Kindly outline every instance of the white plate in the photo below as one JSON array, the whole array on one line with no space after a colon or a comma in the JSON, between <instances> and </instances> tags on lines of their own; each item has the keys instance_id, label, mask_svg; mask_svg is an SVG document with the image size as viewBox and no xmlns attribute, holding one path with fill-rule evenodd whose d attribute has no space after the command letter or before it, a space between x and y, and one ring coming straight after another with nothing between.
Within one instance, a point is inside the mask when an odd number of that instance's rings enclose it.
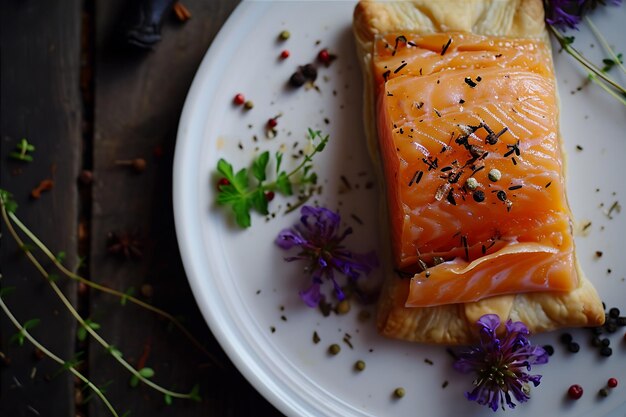
<instances>
[{"instance_id":1,"label":"white plate","mask_svg":"<svg viewBox=\"0 0 626 417\"><path fill-rule=\"evenodd\" d=\"M362 87L351 30L353 2L243 2L223 27L201 65L189 93L179 127L174 174L174 204L177 230L183 261L200 309L225 351L250 382L281 411L289 415L314 416L409 416L492 415L492 411L464 400L463 392L471 387L471 377L455 374L444 348L387 340L377 335L372 321L359 322L356 308L347 315L325 317L301 303L296 292L309 284L300 264L283 262L284 253L272 243L278 232L298 220L298 212L283 216L286 200L278 197L270 207L280 213L270 221L254 214L252 228L241 232L231 225L228 212L214 205L217 160L223 156L238 168L250 165L256 149L273 151L285 145L285 161L295 162L289 155L294 142L304 143L307 126L324 131L332 136L328 148L314 161L324 192L315 200L328 208L341 210L344 225L352 225L356 232L347 241L356 252L376 249L378 192L364 186L374 179L364 144L361 115ZM593 85L572 94L585 76L567 56L557 54L556 61L562 104L562 129L568 153L569 195L573 211L580 221L592 220L589 236L576 238L582 264L609 306L617 306L626 313L626 264L623 260L626 213L615 213L611 221L605 214L610 205L626 196L623 168L626 160L626 120L624 108ZM578 355L567 354L556 333L533 337L536 344L552 343L557 351L548 365L534 369L544 375L541 386L533 391L531 401L511 411L516 415L625 415L626 349L621 330L611 336L614 355L606 360L588 345L588 331L579 330L572 332L583 348ZM318 84L322 92L286 89L284 84L297 66L313 61L321 47L328 47L340 57L328 68L321 68ZM616 43L625 41L626 6L596 13L594 19L608 38ZM603 57L597 41L585 30L579 31L575 44L597 60ZM565 400L565 392L571 383L582 384L587 393L576 403ZM598 399L597 392L613 376L621 379L621 384L608 398ZM270 140L263 135L266 121L280 113L278 137ZM254 108L247 112L231 104L233 96L240 91L254 102ZM326 353L331 342L341 344L342 352L333 358ZM352 191L340 193L342 174L352 183ZM353 363L362 358L368 366L363 373L354 372ZM289 29L292 38L283 43L276 41L279 31ZM399 401L392 398L393 389L403 386L407 395ZM277 58L282 49L289 49L291 56L283 62ZM349 332L354 350L341 340ZM317 331L322 342L313 344L312 332ZM352 214L363 220L364 225L357 224ZM596 249L603 252L601 259L595 256ZM380 279L380 269L370 279Z\"/></svg>"}]
</instances>

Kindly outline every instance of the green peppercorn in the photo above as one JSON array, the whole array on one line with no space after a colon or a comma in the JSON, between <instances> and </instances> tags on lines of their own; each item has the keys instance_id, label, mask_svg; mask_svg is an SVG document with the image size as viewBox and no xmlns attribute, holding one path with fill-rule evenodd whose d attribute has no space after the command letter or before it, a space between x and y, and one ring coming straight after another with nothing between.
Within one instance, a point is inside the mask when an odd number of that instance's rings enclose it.
<instances>
[{"instance_id":1,"label":"green peppercorn","mask_svg":"<svg viewBox=\"0 0 626 417\"><path fill-rule=\"evenodd\" d=\"M401 387L399 387L395 389L393 393L394 397L399 398L401 398L405 396L405 389Z\"/></svg>"},{"instance_id":2,"label":"green peppercorn","mask_svg":"<svg viewBox=\"0 0 626 417\"><path fill-rule=\"evenodd\" d=\"M341 315L347 314L350 310L351 306L350 307L350 303L346 298L338 303L335 309L336 314Z\"/></svg>"},{"instance_id":3,"label":"green peppercorn","mask_svg":"<svg viewBox=\"0 0 626 417\"><path fill-rule=\"evenodd\" d=\"M489 180L493 182L496 182L500 180L502 175L500 171L499 170L494 168L489 171L488 176Z\"/></svg>"},{"instance_id":4,"label":"green peppercorn","mask_svg":"<svg viewBox=\"0 0 626 417\"><path fill-rule=\"evenodd\" d=\"M467 179L466 184L467 188L470 190L475 190L479 185L478 181L475 178L471 177Z\"/></svg>"},{"instance_id":5,"label":"green peppercorn","mask_svg":"<svg viewBox=\"0 0 626 417\"><path fill-rule=\"evenodd\" d=\"M336 355L340 352L341 348L338 344L333 344L331 345L330 345L328 350L330 354L335 355Z\"/></svg>"},{"instance_id":6,"label":"green peppercorn","mask_svg":"<svg viewBox=\"0 0 626 417\"><path fill-rule=\"evenodd\" d=\"M279 39L284 41L290 38L290 32L286 30L282 30L279 35Z\"/></svg>"},{"instance_id":7,"label":"green peppercorn","mask_svg":"<svg viewBox=\"0 0 626 417\"><path fill-rule=\"evenodd\" d=\"M609 394L609 392L607 388L603 388L599 390L599 396L603 397L607 397Z\"/></svg>"},{"instance_id":8,"label":"green peppercorn","mask_svg":"<svg viewBox=\"0 0 626 417\"><path fill-rule=\"evenodd\" d=\"M244 108L247 110L249 110L253 108L254 107L254 103L250 100L249 100L244 103Z\"/></svg>"},{"instance_id":9,"label":"green peppercorn","mask_svg":"<svg viewBox=\"0 0 626 417\"><path fill-rule=\"evenodd\" d=\"M363 371L365 368L365 362L361 360L358 360L355 364L355 369L358 371Z\"/></svg>"}]
</instances>

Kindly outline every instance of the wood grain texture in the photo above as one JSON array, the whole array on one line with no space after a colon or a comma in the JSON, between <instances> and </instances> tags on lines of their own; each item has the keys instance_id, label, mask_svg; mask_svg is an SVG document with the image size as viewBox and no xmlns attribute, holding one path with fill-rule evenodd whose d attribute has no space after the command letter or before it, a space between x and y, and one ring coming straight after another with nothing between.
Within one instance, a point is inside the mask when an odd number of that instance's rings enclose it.
<instances>
[{"instance_id":1,"label":"wood grain texture","mask_svg":"<svg viewBox=\"0 0 626 417\"><path fill-rule=\"evenodd\" d=\"M68 0L63 2L35 2L5 1L0 4L1 95L0 130L2 162L0 166L0 186L14 194L19 206L18 215L54 252L65 251L67 265L76 266L77 200L76 180L80 157L81 119L82 106L79 90L79 40L81 0ZM60 366L48 359L38 360L33 355L34 348L27 341L22 348L8 342L17 329L0 313L0 349L10 360L10 364L0 367L0 416L43 416L74 416L74 381L70 374L62 372L53 378ZM42 320L31 333L64 360L74 356L76 325L37 270L29 263L3 226L0 243L1 287L16 287L5 299L15 315L22 323L35 317ZM35 145L34 162L26 163L10 160L8 155L23 136ZM54 179L54 188L35 200L29 198L30 191L46 178ZM73 282L57 281L71 300L75 299L76 286Z\"/></svg>"},{"instance_id":2,"label":"wood grain texture","mask_svg":"<svg viewBox=\"0 0 626 417\"><path fill-rule=\"evenodd\" d=\"M128 373L114 362L100 347L91 344L89 366L91 377L99 384L114 381L108 388L107 395L120 411L130 410L134 416L273 416L281 415L255 391L230 363L212 336L197 308L189 288L179 255L174 229L171 197L173 156L178 121L188 89L201 59L221 26L237 4L236 0L205 1L188 0L184 3L193 15L186 23L179 23L174 17L166 18L162 32L163 38L153 51L128 50L119 39L128 1L117 0L96 3L96 33L94 169L91 262L92 279L123 291L134 287L138 296L184 319L185 324L214 354L227 369L221 371L207 364L208 358L197 351L182 335L156 316L129 304L122 308L118 299L91 292L91 317L102 325L102 334L123 353L134 366L144 357L146 366L155 369L154 381L171 388L187 392L198 382L201 388L202 403L178 400L170 407L165 406L163 396L144 386L130 390ZM107 233L123 231L138 231L141 238L143 255L142 259L124 261L114 257L106 251ZM139 174L115 164L115 160L127 160L142 157L147 161L146 170ZM90 404L89 416L101 416L104 412L102 405L95 401ZM150 285L151 294L140 288Z\"/></svg>"}]
</instances>

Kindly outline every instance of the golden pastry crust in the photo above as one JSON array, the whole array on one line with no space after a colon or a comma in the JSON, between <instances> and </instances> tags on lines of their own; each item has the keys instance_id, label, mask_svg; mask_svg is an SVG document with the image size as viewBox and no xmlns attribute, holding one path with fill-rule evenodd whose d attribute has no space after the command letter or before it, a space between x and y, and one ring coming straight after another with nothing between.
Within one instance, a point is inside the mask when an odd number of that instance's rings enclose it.
<instances>
[{"instance_id":1,"label":"golden pastry crust","mask_svg":"<svg viewBox=\"0 0 626 417\"><path fill-rule=\"evenodd\" d=\"M570 292L547 292L497 296L470 303L420 308L405 307L410 282L408 278L401 278L389 269L378 306L377 324L380 333L389 337L426 343L465 344L472 342L475 338L473 323L484 314L497 313L504 322L508 319L524 322L532 332L546 331L562 327L579 326L596 326L604 323L604 313L598 293L576 263L580 279L578 288ZM364 78L364 118L369 151L384 195L384 176L378 146L375 107L375 88L372 67L372 49L375 36L382 33L408 31L422 34L453 31L461 31L484 35L539 39L547 42L548 38L544 23L543 5L541 0L448 0L442 1L420 0L385 2L362 1L355 7L353 28L357 44L357 51ZM387 210L384 198L382 202L381 212L385 218L382 224L387 224ZM386 265L392 265L390 249L384 256ZM390 238L386 229L382 239Z\"/></svg>"}]
</instances>

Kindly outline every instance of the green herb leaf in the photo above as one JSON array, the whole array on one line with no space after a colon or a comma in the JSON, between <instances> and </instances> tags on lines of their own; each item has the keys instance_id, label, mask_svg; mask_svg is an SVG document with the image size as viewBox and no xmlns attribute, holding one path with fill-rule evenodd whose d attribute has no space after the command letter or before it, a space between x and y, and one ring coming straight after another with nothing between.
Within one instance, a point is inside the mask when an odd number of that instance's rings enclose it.
<instances>
[{"instance_id":1,"label":"green herb leaf","mask_svg":"<svg viewBox=\"0 0 626 417\"><path fill-rule=\"evenodd\" d=\"M31 144L23 137L16 146L16 151L10 152L9 156L14 159L26 162L33 162L33 157L27 153L35 151L35 146Z\"/></svg>"},{"instance_id":2,"label":"green herb leaf","mask_svg":"<svg viewBox=\"0 0 626 417\"><path fill-rule=\"evenodd\" d=\"M563 39L563 43L564 45L568 45L572 44L575 40L575 37L573 36L564 36Z\"/></svg>"},{"instance_id":3,"label":"green herb leaf","mask_svg":"<svg viewBox=\"0 0 626 417\"><path fill-rule=\"evenodd\" d=\"M289 196L293 194L292 187L291 183L286 173L287 172L281 171L283 172L280 172L277 178L276 183L277 190L284 195Z\"/></svg>"},{"instance_id":4,"label":"green herb leaf","mask_svg":"<svg viewBox=\"0 0 626 417\"><path fill-rule=\"evenodd\" d=\"M13 286L9 286L1 288L0 289L0 298L3 298L11 293L15 290L15 287Z\"/></svg>"},{"instance_id":5,"label":"green herb leaf","mask_svg":"<svg viewBox=\"0 0 626 417\"><path fill-rule=\"evenodd\" d=\"M148 367L141 368L138 372L141 376L148 379L149 378L153 377L155 374L154 370L153 369Z\"/></svg>"},{"instance_id":6,"label":"green herb leaf","mask_svg":"<svg viewBox=\"0 0 626 417\"><path fill-rule=\"evenodd\" d=\"M11 193L3 189L0 189L0 202L4 207L7 212L11 213L15 213L15 210L16 212L18 206L16 202L14 201L13 196Z\"/></svg>"},{"instance_id":7,"label":"green herb leaf","mask_svg":"<svg viewBox=\"0 0 626 417\"><path fill-rule=\"evenodd\" d=\"M260 188L251 193L250 199L252 206L255 210L264 215L268 215L268 202L264 192L262 188Z\"/></svg>"},{"instance_id":8,"label":"green herb leaf","mask_svg":"<svg viewBox=\"0 0 626 417\"><path fill-rule=\"evenodd\" d=\"M120 304L123 306L125 306L127 301L129 297L134 295L135 291L134 287L131 286L126 290L124 294L120 299Z\"/></svg>"},{"instance_id":9,"label":"green herb leaf","mask_svg":"<svg viewBox=\"0 0 626 417\"><path fill-rule=\"evenodd\" d=\"M166 405L171 406L173 401L173 399L169 394L165 394L164 397L164 401Z\"/></svg>"},{"instance_id":10,"label":"green herb leaf","mask_svg":"<svg viewBox=\"0 0 626 417\"><path fill-rule=\"evenodd\" d=\"M197 402L201 402L202 400L199 394L199 392L200 388L198 384L194 385L194 386L189 394L189 398Z\"/></svg>"},{"instance_id":11,"label":"green herb leaf","mask_svg":"<svg viewBox=\"0 0 626 417\"><path fill-rule=\"evenodd\" d=\"M114 356L121 357L123 356L121 351L116 348L115 346L111 345L110 344L107 348L107 350L110 354Z\"/></svg>"},{"instance_id":12,"label":"green herb leaf","mask_svg":"<svg viewBox=\"0 0 626 417\"><path fill-rule=\"evenodd\" d=\"M236 222L240 227L245 228L250 227L251 223L250 210L251 203L249 199L239 199L232 204L233 210L235 214Z\"/></svg>"},{"instance_id":13,"label":"green herb leaf","mask_svg":"<svg viewBox=\"0 0 626 417\"><path fill-rule=\"evenodd\" d=\"M281 152L277 152L275 153L276 165L276 174L278 174L279 173L282 161L283 155Z\"/></svg>"},{"instance_id":14,"label":"green herb leaf","mask_svg":"<svg viewBox=\"0 0 626 417\"><path fill-rule=\"evenodd\" d=\"M63 251L59 251L55 257L55 258L58 263L63 263L66 257L66 253Z\"/></svg>"},{"instance_id":15,"label":"green herb leaf","mask_svg":"<svg viewBox=\"0 0 626 417\"><path fill-rule=\"evenodd\" d=\"M253 163L252 168L252 172L254 176L260 183L266 180L266 170L269 160L269 152L265 151L265 152L261 153L257 159Z\"/></svg>"}]
</instances>

